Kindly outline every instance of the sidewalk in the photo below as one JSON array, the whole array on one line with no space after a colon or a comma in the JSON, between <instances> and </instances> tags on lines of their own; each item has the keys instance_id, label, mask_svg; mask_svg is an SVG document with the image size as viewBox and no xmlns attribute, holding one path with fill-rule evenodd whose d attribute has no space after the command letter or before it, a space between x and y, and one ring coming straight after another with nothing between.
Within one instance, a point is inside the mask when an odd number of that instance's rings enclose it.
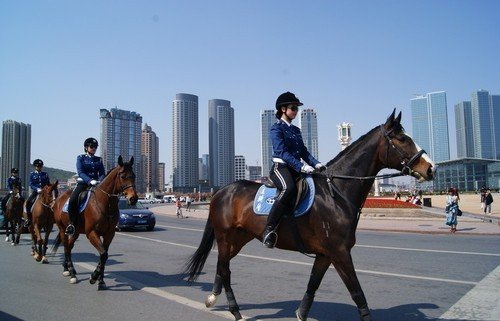
<instances>
[{"instance_id":1,"label":"sidewalk","mask_svg":"<svg viewBox=\"0 0 500 321\"><path fill-rule=\"evenodd\" d=\"M424 207L421 209L414 210L386 209L363 209L361 217L358 226L359 230L402 232L432 234L450 234L450 228L445 225L445 219L444 208L432 207ZM473 213L465 212L466 206L463 206L464 215L458 219L457 231L454 235L466 234L469 235L493 235L500 236L500 226L496 220L492 223L483 221L483 215ZM207 203L201 204L192 203L189 213L184 206L182 209L185 219L201 219L206 220L208 216L208 207ZM171 204L149 208L157 215L163 215L176 216L175 211L175 206ZM498 219L499 215L492 215L493 219ZM479 211L480 212L479 204L477 204Z\"/></svg>"}]
</instances>

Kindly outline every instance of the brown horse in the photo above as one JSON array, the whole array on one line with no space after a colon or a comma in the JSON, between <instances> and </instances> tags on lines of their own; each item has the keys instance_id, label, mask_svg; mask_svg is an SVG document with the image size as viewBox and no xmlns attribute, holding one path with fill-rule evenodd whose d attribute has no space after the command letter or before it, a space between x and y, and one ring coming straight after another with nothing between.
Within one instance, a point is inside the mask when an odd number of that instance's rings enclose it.
<instances>
[{"instance_id":1,"label":"brown horse","mask_svg":"<svg viewBox=\"0 0 500 321\"><path fill-rule=\"evenodd\" d=\"M11 196L7 202L4 214L6 233L6 237L5 241L7 242L11 239L11 245L15 245L19 244L21 232L22 232L23 228L21 223L22 219L23 205L25 200L22 195L22 188L19 183L14 183Z\"/></svg>"},{"instance_id":2,"label":"brown horse","mask_svg":"<svg viewBox=\"0 0 500 321\"><path fill-rule=\"evenodd\" d=\"M59 229L60 230L51 253L55 253L61 241L64 245L65 255L63 266L64 270L63 275L70 276L70 283L77 283L76 272L72 261L71 254L72 249L80 233L85 233L90 242L97 250L100 256L98 265L93 273L91 274L90 283L93 284L98 280L98 289L103 290L107 288L103 279L105 266L108 256L108 250L115 234L115 230L119 217L118 200L123 194L128 200L129 204L136 204L138 197L135 188L135 175L132 168L134 160L133 156L128 163L124 163L122 157L119 155L117 166L109 172L99 185L90 189L90 198L87 205L79 219L79 223L76 229L76 233L71 237L65 236L65 229L69 222L68 214L63 212L63 207L71 194L71 190L60 195L56 200L54 207L54 218Z\"/></svg>"},{"instance_id":3,"label":"brown horse","mask_svg":"<svg viewBox=\"0 0 500 321\"><path fill-rule=\"evenodd\" d=\"M58 197L58 182L57 179L55 183L44 186L41 192L37 197L32 208L32 223L30 227L30 231L32 236L32 255L37 262L48 263L48 260L45 255L47 250L48 240L54 224L54 216L52 207L56 198ZM45 233L45 237L42 237L42 229Z\"/></svg>"},{"instance_id":4,"label":"brown horse","mask_svg":"<svg viewBox=\"0 0 500 321\"><path fill-rule=\"evenodd\" d=\"M428 156L414 142L405 132L400 123L401 113L395 118L394 110L385 123L376 127L361 137L327 164L327 171L313 175L316 193L314 203L308 214L295 219L284 218L278 229L277 248L316 254L306 293L295 313L298 321L306 320L316 292L324 275L332 263L350 293L358 309L362 321L372 321L369 308L355 271L351 255L351 250L355 243L355 234L361 209L379 171L385 168L401 170L400 175L409 174L422 181L433 179L435 166ZM215 240L218 248L218 259L215 279L212 292L208 297L205 303L207 307L213 306L223 287L226 293L229 309L237 321L242 319L231 285L230 260L237 255L243 246L254 238L261 240L266 222L266 216L257 216L253 211L252 203L260 184L247 181L239 181L224 187L215 193L210 204L209 216L199 247L186 264L185 271L188 275L188 281L193 282L201 272Z\"/></svg>"}]
</instances>

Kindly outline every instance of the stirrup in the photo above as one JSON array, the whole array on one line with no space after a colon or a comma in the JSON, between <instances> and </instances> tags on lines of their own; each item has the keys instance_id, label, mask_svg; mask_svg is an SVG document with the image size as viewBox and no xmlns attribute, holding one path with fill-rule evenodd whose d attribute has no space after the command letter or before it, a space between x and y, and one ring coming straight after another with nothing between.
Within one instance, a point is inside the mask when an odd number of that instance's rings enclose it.
<instances>
[{"instance_id":1,"label":"stirrup","mask_svg":"<svg viewBox=\"0 0 500 321\"><path fill-rule=\"evenodd\" d=\"M75 228L73 224L69 224L66 228L65 233L65 235L69 236L73 236L75 233Z\"/></svg>"},{"instance_id":2,"label":"stirrup","mask_svg":"<svg viewBox=\"0 0 500 321\"><path fill-rule=\"evenodd\" d=\"M29 219L26 219L23 224L23 227L29 227L31 223Z\"/></svg>"},{"instance_id":3,"label":"stirrup","mask_svg":"<svg viewBox=\"0 0 500 321\"><path fill-rule=\"evenodd\" d=\"M278 236L276 232L273 230L269 232L264 236L263 241L264 246L268 248L274 248L275 244L276 246Z\"/></svg>"}]
</instances>

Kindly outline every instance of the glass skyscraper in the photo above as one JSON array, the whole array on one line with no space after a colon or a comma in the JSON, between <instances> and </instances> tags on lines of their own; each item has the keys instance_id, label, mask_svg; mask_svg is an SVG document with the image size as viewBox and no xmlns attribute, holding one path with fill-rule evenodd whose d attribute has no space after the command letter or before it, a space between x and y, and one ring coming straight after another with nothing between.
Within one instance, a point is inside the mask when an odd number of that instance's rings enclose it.
<instances>
[{"instance_id":1,"label":"glass skyscraper","mask_svg":"<svg viewBox=\"0 0 500 321\"><path fill-rule=\"evenodd\" d=\"M414 139L430 156L436 162L445 161L450 159L448 124L446 94L443 90L416 97L410 100L411 105L412 123L413 130L412 135Z\"/></svg>"},{"instance_id":2,"label":"glass skyscraper","mask_svg":"<svg viewBox=\"0 0 500 321\"><path fill-rule=\"evenodd\" d=\"M457 153L457 158L469 158L474 157L474 146L472 116L471 101L464 101L454 106L455 118L456 131Z\"/></svg>"},{"instance_id":3,"label":"glass skyscraper","mask_svg":"<svg viewBox=\"0 0 500 321\"><path fill-rule=\"evenodd\" d=\"M261 136L261 145L262 167L262 177L268 177L273 164L272 159L272 144L270 138L270 129L273 124L277 121L275 114L276 110L261 110L260 116Z\"/></svg>"},{"instance_id":4,"label":"glass skyscraper","mask_svg":"<svg viewBox=\"0 0 500 321\"><path fill-rule=\"evenodd\" d=\"M299 120L300 118L300 126L303 139L305 145L309 152L312 154L314 158L318 159L318 136L317 119L317 115L314 109L304 109L300 111Z\"/></svg>"},{"instance_id":5,"label":"glass skyscraper","mask_svg":"<svg viewBox=\"0 0 500 321\"><path fill-rule=\"evenodd\" d=\"M231 106L231 101L220 99L213 99L208 101L209 133L209 179L212 187L222 187L235 181L235 150L234 127L234 110Z\"/></svg>"},{"instance_id":6,"label":"glass skyscraper","mask_svg":"<svg viewBox=\"0 0 500 321\"><path fill-rule=\"evenodd\" d=\"M491 159L495 159L496 156L494 140L493 113L491 105L489 92L485 90L478 90L480 91L473 92L471 96L471 102L473 126L474 148L476 158Z\"/></svg>"},{"instance_id":7,"label":"glass skyscraper","mask_svg":"<svg viewBox=\"0 0 500 321\"><path fill-rule=\"evenodd\" d=\"M28 191L28 183L31 166L30 155L31 157L31 125L11 120L3 120L2 135L1 166L0 171L0 187L5 190L8 177L10 177L12 168L19 168L19 176L26 191Z\"/></svg>"},{"instance_id":8,"label":"glass skyscraper","mask_svg":"<svg viewBox=\"0 0 500 321\"><path fill-rule=\"evenodd\" d=\"M199 185L199 176L198 159L199 151L198 108L198 96L184 93L178 93L172 104L172 184L174 192L187 192L192 193Z\"/></svg>"}]
</instances>

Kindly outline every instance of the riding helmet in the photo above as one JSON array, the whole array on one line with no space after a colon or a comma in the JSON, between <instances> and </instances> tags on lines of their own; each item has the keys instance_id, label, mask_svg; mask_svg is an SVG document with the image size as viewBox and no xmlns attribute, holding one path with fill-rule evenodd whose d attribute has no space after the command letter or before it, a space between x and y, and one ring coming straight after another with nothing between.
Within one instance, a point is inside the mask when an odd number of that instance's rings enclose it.
<instances>
[{"instance_id":1,"label":"riding helmet","mask_svg":"<svg viewBox=\"0 0 500 321\"><path fill-rule=\"evenodd\" d=\"M33 163L33 166L37 166L38 165L43 166L44 164L42 160L40 159L35 159Z\"/></svg>"},{"instance_id":2,"label":"riding helmet","mask_svg":"<svg viewBox=\"0 0 500 321\"><path fill-rule=\"evenodd\" d=\"M295 105L300 106L304 105L300 101L293 93L289 92L285 92L278 97L276 101L276 109L279 110L282 106L286 106L290 104L297 104Z\"/></svg>"},{"instance_id":3,"label":"riding helmet","mask_svg":"<svg viewBox=\"0 0 500 321\"><path fill-rule=\"evenodd\" d=\"M12 168L11 171L11 173L19 173L19 170L16 168Z\"/></svg>"},{"instance_id":4,"label":"riding helmet","mask_svg":"<svg viewBox=\"0 0 500 321\"><path fill-rule=\"evenodd\" d=\"M95 146L97 147L98 145L98 141L94 138L91 137L87 138L84 142L84 147Z\"/></svg>"}]
</instances>

